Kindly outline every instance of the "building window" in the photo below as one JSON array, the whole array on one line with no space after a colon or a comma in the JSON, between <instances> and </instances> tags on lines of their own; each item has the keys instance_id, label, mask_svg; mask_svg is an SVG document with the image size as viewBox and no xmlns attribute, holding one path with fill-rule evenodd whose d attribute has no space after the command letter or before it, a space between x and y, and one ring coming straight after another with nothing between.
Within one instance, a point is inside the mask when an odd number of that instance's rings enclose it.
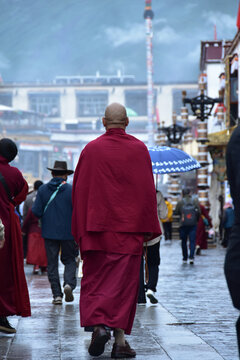
<instances>
[{"instance_id":1,"label":"building window","mask_svg":"<svg viewBox=\"0 0 240 360\"><path fill-rule=\"evenodd\" d=\"M11 107L12 105L12 93L0 93L0 104L3 105Z\"/></svg>"},{"instance_id":2,"label":"building window","mask_svg":"<svg viewBox=\"0 0 240 360\"><path fill-rule=\"evenodd\" d=\"M56 93L38 93L34 94L29 94L29 107L31 111L37 112L43 114L48 117L60 117L60 94Z\"/></svg>"},{"instance_id":3,"label":"building window","mask_svg":"<svg viewBox=\"0 0 240 360\"><path fill-rule=\"evenodd\" d=\"M128 90L126 91L125 92L125 105L128 111L132 113L136 116L147 116L147 91L145 90Z\"/></svg>"},{"instance_id":4,"label":"building window","mask_svg":"<svg viewBox=\"0 0 240 360\"><path fill-rule=\"evenodd\" d=\"M21 170L22 172L31 174L35 177L37 178L39 175L39 153L35 151L31 151L21 150L19 152L19 160L18 167L22 169Z\"/></svg>"},{"instance_id":5,"label":"building window","mask_svg":"<svg viewBox=\"0 0 240 360\"><path fill-rule=\"evenodd\" d=\"M77 99L77 116L80 117L101 117L104 115L105 109L108 104L108 92L104 91L101 91L97 92L78 92L76 93Z\"/></svg>"}]
</instances>

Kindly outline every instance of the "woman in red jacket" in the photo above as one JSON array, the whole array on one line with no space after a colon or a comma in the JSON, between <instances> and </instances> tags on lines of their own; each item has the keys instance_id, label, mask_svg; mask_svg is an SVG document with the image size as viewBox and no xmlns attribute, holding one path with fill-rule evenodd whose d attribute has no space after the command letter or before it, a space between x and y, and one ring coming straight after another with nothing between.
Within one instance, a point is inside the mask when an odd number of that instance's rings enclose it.
<instances>
[{"instance_id":1,"label":"woman in red jacket","mask_svg":"<svg viewBox=\"0 0 240 360\"><path fill-rule=\"evenodd\" d=\"M36 274L38 273L40 268L42 273L46 272L47 266L47 259L45 247L44 240L41 235L41 229L40 225L39 220L33 213L30 208L29 210L23 224L22 229L22 233L27 236L28 249L27 254L26 262L33 265L33 273Z\"/></svg>"}]
</instances>

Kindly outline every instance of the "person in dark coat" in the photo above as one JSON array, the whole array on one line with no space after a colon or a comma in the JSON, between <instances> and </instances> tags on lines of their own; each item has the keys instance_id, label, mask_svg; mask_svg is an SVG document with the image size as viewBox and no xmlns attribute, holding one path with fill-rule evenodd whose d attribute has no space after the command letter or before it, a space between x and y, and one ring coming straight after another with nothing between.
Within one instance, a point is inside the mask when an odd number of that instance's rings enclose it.
<instances>
[{"instance_id":1,"label":"person in dark coat","mask_svg":"<svg viewBox=\"0 0 240 360\"><path fill-rule=\"evenodd\" d=\"M223 219L224 237L223 236L222 246L226 248L228 246L229 240L231 233L232 227L234 223L234 210L231 203L229 202L227 202L224 206Z\"/></svg>"},{"instance_id":2,"label":"person in dark coat","mask_svg":"<svg viewBox=\"0 0 240 360\"><path fill-rule=\"evenodd\" d=\"M67 163L64 161L55 161L54 168L46 168L51 171L52 179L46 184L41 186L37 193L36 199L33 205L32 210L35 216L41 219L42 236L45 241L45 245L47 256L47 268L49 283L50 281L53 297L53 304L61 306L63 294L60 283L58 267L58 257L61 249L61 260L65 267L64 272L64 287L65 301L70 302L74 300L72 293L76 286L76 247L74 239L71 233L72 207L72 186L66 182L68 175L74 174L72 170L67 169Z\"/></svg>"},{"instance_id":3,"label":"person in dark coat","mask_svg":"<svg viewBox=\"0 0 240 360\"><path fill-rule=\"evenodd\" d=\"M179 216L179 231L181 242L182 247L183 263L187 263L188 258L189 256L189 263L194 265L194 258L196 243L196 237L197 223L199 218L200 210L200 206L198 200L193 198L188 188L184 188L182 191L182 199L178 201L178 202L174 211L174 214ZM184 211L189 207L193 208L192 209L193 213L188 213ZM189 242L190 254L188 254L188 250L187 243L189 237Z\"/></svg>"},{"instance_id":4,"label":"person in dark coat","mask_svg":"<svg viewBox=\"0 0 240 360\"><path fill-rule=\"evenodd\" d=\"M227 283L234 307L240 310L240 159L239 155L240 151L240 125L234 131L227 146L226 156L227 176L230 187L231 196L233 200L234 209L235 215L235 221L232 229L226 254L224 268ZM240 356L240 317L239 317L236 324L237 336L238 342L239 354Z\"/></svg>"}]
</instances>

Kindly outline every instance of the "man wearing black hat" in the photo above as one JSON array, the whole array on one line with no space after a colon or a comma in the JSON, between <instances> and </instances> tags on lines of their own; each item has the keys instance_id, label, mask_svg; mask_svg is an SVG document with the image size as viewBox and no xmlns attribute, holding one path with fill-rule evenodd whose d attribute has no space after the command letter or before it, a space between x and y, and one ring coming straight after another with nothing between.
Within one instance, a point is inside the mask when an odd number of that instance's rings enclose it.
<instances>
[{"instance_id":1,"label":"man wearing black hat","mask_svg":"<svg viewBox=\"0 0 240 360\"><path fill-rule=\"evenodd\" d=\"M61 248L61 262L65 265L64 274L64 286L65 301L70 302L74 300L72 293L76 286L76 263L75 259L76 253L76 246L71 231L72 205L72 186L66 182L68 175L72 175L74 171L67 169L67 163L64 161L55 161L53 168L47 168L52 173L52 179L46 184L41 186L38 191L36 199L32 208L32 212L39 218L41 218L42 236L45 240L45 244L47 255L48 267L48 278L51 285L53 297L52 303L56 305L61 305L63 294L60 284L58 266L58 257Z\"/></svg>"}]
</instances>

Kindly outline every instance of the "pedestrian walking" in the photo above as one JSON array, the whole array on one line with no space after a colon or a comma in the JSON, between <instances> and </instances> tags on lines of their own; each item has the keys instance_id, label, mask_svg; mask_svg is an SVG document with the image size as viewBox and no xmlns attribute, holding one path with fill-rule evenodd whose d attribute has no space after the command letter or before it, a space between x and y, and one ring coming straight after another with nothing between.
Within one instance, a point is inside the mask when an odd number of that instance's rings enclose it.
<instances>
[{"instance_id":1,"label":"pedestrian walking","mask_svg":"<svg viewBox=\"0 0 240 360\"><path fill-rule=\"evenodd\" d=\"M167 197L164 198L168 210L167 217L161 219L163 225L165 241L170 242L171 242L172 238L172 230L173 212L173 206L171 202L169 201Z\"/></svg>"},{"instance_id":2,"label":"pedestrian walking","mask_svg":"<svg viewBox=\"0 0 240 360\"><path fill-rule=\"evenodd\" d=\"M222 246L226 248L228 246L229 240L234 222L234 210L231 203L229 202L228 202L224 205L223 218L223 223L224 235L222 243Z\"/></svg>"},{"instance_id":3,"label":"pedestrian walking","mask_svg":"<svg viewBox=\"0 0 240 360\"><path fill-rule=\"evenodd\" d=\"M159 268L160 262L160 244L161 236L157 237L144 243L145 253L145 266L141 265L140 274L140 282L138 300L138 304L142 304L146 303L146 297L149 299L152 304L158 303L156 296L156 289L158 281ZM168 213L168 209L163 196L160 191L156 191L157 201L157 206L158 216L162 233L163 233L163 226L160 220L166 218ZM144 267L146 272L144 277ZM144 279L146 279L146 284L144 284ZM146 291L146 296L145 295Z\"/></svg>"},{"instance_id":4,"label":"pedestrian walking","mask_svg":"<svg viewBox=\"0 0 240 360\"><path fill-rule=\"evenodd\" d=\"M28 190L28 186L21 173L18 169L9 164L16 156L18 151L16 144L10 139L4 138L0 140L0 218L4 226L5 237L5 242L1 239L0 260L0 332L13 333L17 332L10 324L7 317L14 315L26 317L31 315L30 303L27 285L24 272L23 261L23 253L21 231L19 219L15 212L15 206L25 200Z\"/></svg>"},{"instance_id":5,"label":"pedestrian walking","mask_svg":"<svg viewBox=\"0 0 240 360\"><path fill-rule=\"evenodd\" d=\"M91 356L98 356L103 353L105 344L110 338L112 329L115 338L111 358L135 358L136 354L125 339L125 334L130 334L135 314L138 294L139 280L139 272L143 248L144 238L154 238L161 233L157 213L157 204L150 157L147 147L140 141L134 137L127 134L125 130L129 122L125 107L115 102L106 108L105 115L102 121L107 132L85 146L80 156L73 182L73 215L72 228L74 236L80 247L81 256L83 260L83 277L81 282L80 309L81 326L93 331L91 343L88 349Z\"/></svg>"},{"instance_id":6,"label":"pedestrian walking","mask_svg":"<svg viewBox=\"0 0 240 360\"><path fill-rule=\"evenodd\" d=\"M212 227L212 222L208 212L206 208L201 204L199 204L201 213L200 214L199 219L197 224L196 241L196 255L200 255L201 254L201 250L209 248L208 247L208 236L207 229L208 227Z\"/></svg>"},{"instance_id":7,"label":"pedestrian walking","mask_svg":"<svg viewBox=\"0 0 240 360\"><path fill-rule=\"evenodd\" d=\"M48 278L51 286L53 297L52 303L56 305L62 305L63 294L60 282L58 266L59 258L59 253L61 253L61 261L64 265L64 279L63 288L66 302L74 301L73 292L76 286L76 249L74 239L71 233L72 205L72 185L67 183L67 177L75 171L67 169L67 163L64 161L55 161L53 168L47 168L52 173L52 178L48 183L41 186L38 190L36 198L32 208L32 212L36 217L41 219L42 238L44 238L47 257L47 268Z\"/></svg>"},{"instance_id":8,"label":"pedestrian walking","mask_svg":"<svg viewBox=\"0 0 240 360\"><path fill-rule=\"evenodd\" d=\"M194 258L196 242L196 235L197 225L200 214L200 208L199 203L197 199L192 197L189 189L183 189L182 194L182 198L177 204L175 209L174 214L179 216L180 223L179 224L179 231L181 242L182 247L183 263L186 263L189 257L190 264L194 264ZM190 254L188 254L188 248L187 243L188 237L190 244Z\"/></svg>"},{"instance_id":9,"label":"pedestrian walking","mask_svg":"<svg viewBox=\"0 0 240 360\"><path fill-rule=\"evenodd\" d=\"M29 209L31 209L33 204L33 199L37 198L36 197L36 195L38 188L44 183L40 180L36 180L33 185L33 189L30 190L25 201L24 202L22 208L22 225L28 213ZM24 257L25 259L27 255L28 245L28 241L27 243L28 238L27 235L22 235L23 241L23 245Z\"/></svg>"},{"instance_id":10,"label":"pedestrian walking","mask_svg":"<svg viewBox=\"0 0 240 360\"><path fill-rule=\"evenodd\" d=\"M237 126L233 133L227 146L226 156L227 176L230 187L230 191L233 201L235 217L234 224L230 236L227 250L226 255L224 269L227 282L230 293L233 303L234 307L240 310L240 190L240 159L239 155L240 151L240 126ZM239 317L236 324L237 335L239 352L240 357L240 317Z\"/></svg>"},{"instance_id":11,"label":"pedestrian walking","mask_svg":"<svg viewBox=\"0 0 240 360\"><path fill-rule=\"evenodd\" d=\"M37 180L34 184L34 191L28 196L32 195L29 200L27 196L26 202L28 200L29 205L28 212L23 223L22 228L22 235L27 238L28 247L26 261L27 264L33 264L33 274L38 274L41 269L42 274L46 272L47 268L47 260L46 251L44 243L44 239L42 237L41 232L41 228L39 219L35 216L31 210L33 204L36 198L37 191L42 184L43 186L43 181Z\"/></svg>"}]
</instances>

